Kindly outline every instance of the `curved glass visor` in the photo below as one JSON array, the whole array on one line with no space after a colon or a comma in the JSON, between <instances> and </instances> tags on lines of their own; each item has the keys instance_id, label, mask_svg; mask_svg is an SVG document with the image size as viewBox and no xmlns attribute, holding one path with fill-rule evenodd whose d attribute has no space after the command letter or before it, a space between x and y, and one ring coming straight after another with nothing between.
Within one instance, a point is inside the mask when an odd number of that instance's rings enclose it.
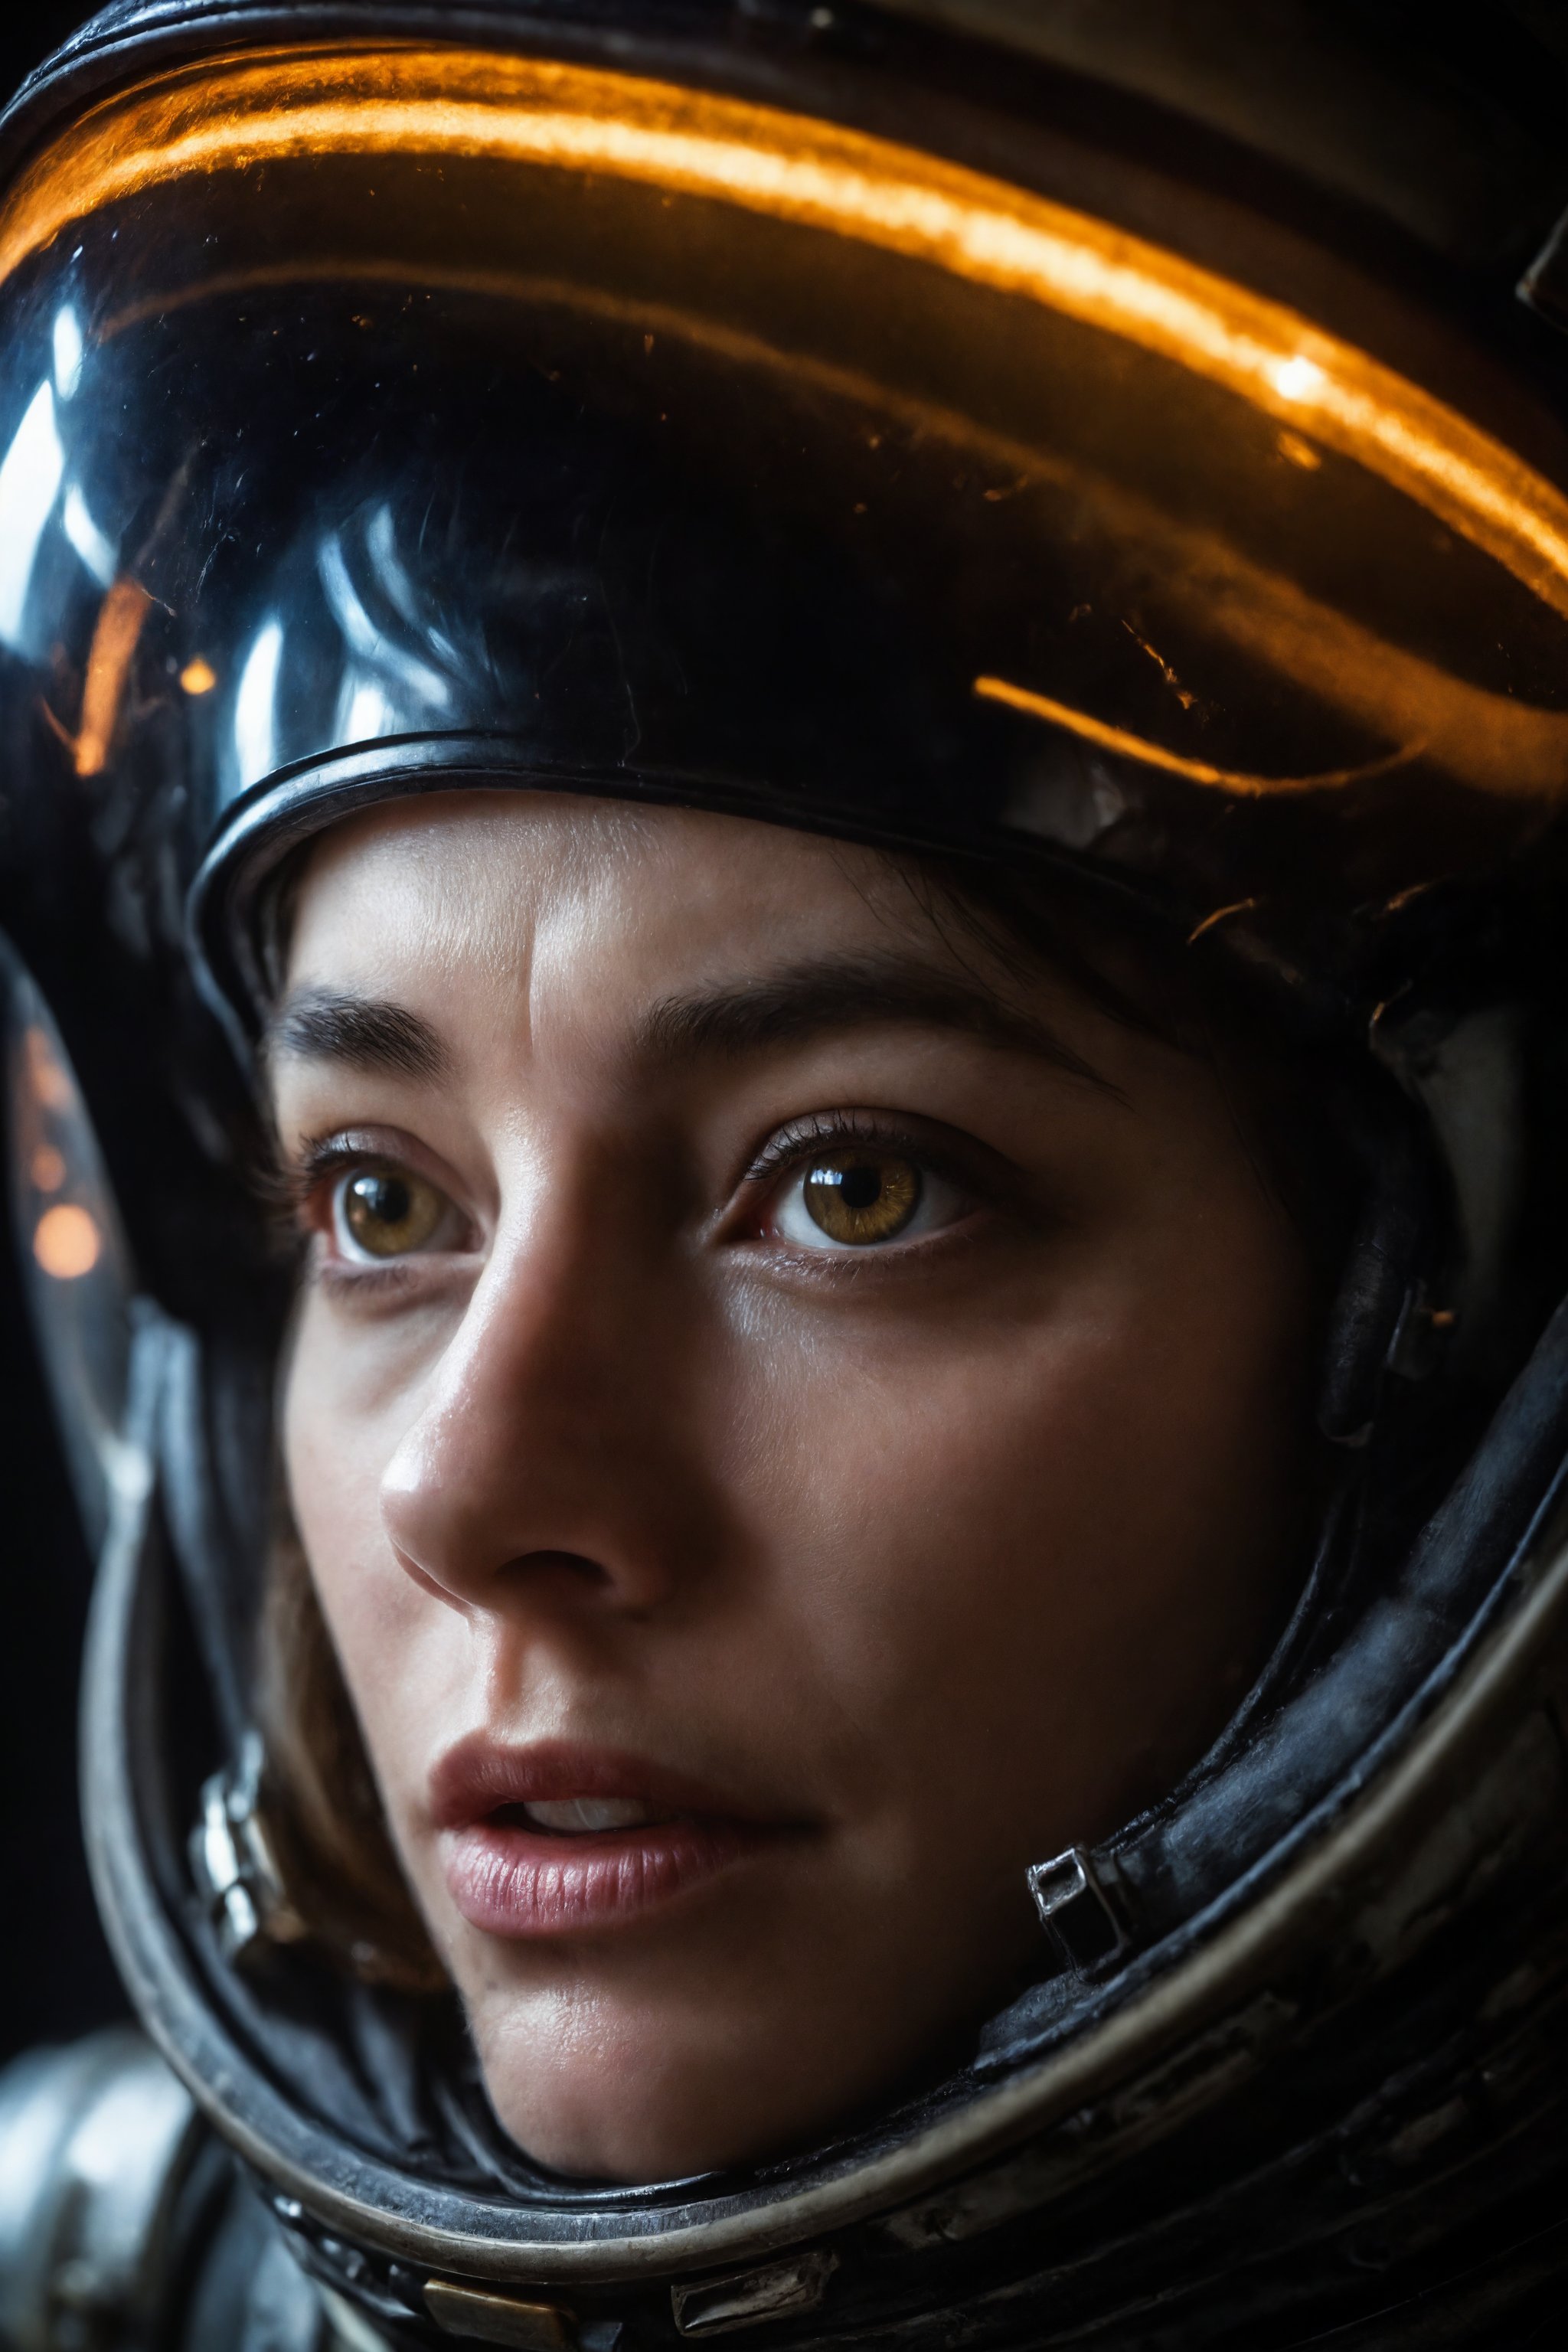
<instances>
[{"instance_id":1,"label":"curved glass visor","mask_svg":"<svg viewBox=\"0 0 1568 2352\"><path fill-rule=\"evenodd\" d=\"M220 834L254 864L364 793L492 780L679 799L891 841L988 852L1039 848L1153 880L1194 921L1241 898L1363 900L1469 866L1540 831L1568 774L1568 500L1440 401L1279 307L1079 214L885 142L801 118L616 75L447 48L268 54L172 75L99 107L32 166L0 224L0 684L26 789L79 804L105 858L136 862L144 927L175 936L182 882Z\"/></svg>"},{"instance_id":2,"label":"curved glass visor","mask_svg":"<svg viewBox=\"0 0 1568 2352\"><path fill-rule=\"evenodd\" d=\"M6 942L0 937L0 984L5 995L9 1181L16 1250L88 1545L96 1551L110 1528L118 1495L141 1493L144 1469L138 1449L126 1433L133 1280L128 1250L97 1141L68 1057L46 1003Z\"/></svg>"}]
</instances>

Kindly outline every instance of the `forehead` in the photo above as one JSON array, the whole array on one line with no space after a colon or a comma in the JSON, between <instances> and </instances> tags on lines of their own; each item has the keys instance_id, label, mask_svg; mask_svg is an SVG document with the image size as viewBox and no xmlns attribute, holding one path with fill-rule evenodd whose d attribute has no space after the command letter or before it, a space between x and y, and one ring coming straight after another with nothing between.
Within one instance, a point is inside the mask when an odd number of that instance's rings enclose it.
<instances>
[{"instance_id":1,"label":"forehead","mask_svg":"<svg viewBox=\"0 0 1568 2352\"><path fill-rule=\"evenodd\" d=\"M396 803L338 824L314 847L299 887L290 940L289 982L384 983L415 973L534 988L570 970L580 984L584 962L644 971L658 979L864 942L937 943L932 927L889 860L859 846L742 819L688 810L635 807L560 794L476 792Z\"/></svg>"}]
</instances>

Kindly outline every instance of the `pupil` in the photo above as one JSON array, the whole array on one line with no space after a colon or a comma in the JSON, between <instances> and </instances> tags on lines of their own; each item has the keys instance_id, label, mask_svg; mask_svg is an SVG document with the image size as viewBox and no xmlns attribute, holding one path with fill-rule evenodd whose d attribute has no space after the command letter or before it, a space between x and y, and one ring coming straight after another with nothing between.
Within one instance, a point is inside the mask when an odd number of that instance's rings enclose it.
<instances>
[{"instance_id":1,"label":"pupil","mask_svg":"<svg viewBox=\"0 0 1568 2352\"><path fill-rule=\"evenodd\" d=\"M365 1213L377 1222L386 1224L400 1223L409 1215L410 1204L407 1185L396 1178L365 1177L359 1179L354 1187L355 1194Z\"/></svg>"},{"instance_id":2,"label":"pupil","mask_svg":"<svg viewBox=\"0 0 1568 2352\"><path fill-rule=\"evenodd\" d=\"M856 1212L864 1212L876 1204L883 1190L880 1171L873 1166L859 1165L842 1171L837 1183L841 1198L847 1209Z\"/></svg>"}]
</instances>

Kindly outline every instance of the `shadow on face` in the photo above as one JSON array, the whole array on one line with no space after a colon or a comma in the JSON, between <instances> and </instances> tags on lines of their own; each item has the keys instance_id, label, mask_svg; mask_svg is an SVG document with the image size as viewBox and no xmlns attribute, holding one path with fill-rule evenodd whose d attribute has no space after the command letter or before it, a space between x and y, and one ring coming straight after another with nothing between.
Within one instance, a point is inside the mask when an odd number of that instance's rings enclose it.
<instances>
[{"instance_id":1,"label":"shadow on face","mask_svg":"<svg viewBox=\"0 0 1568 2352\"><path fill-rule=\"evenodd\" d=\"M1046 965L943 923L894 860L740 820L523 795L451 795L355 819L323 839L304 874L268 1057L281 1146L308 1250L284 1411L287 1478L300 1533L402 1863L433 1945L464 2000L499 2117L536 2160L567 2171L646 2180L784 2149L887 2088L1006 1996L1039 1958L1026 1864L1105 1833L1175 1780L1223 1724L1276 1629L1293 1570L1310 1313L1305 1258L1207 1060L1103 1009Z\"/></svg>"}]
</instances>

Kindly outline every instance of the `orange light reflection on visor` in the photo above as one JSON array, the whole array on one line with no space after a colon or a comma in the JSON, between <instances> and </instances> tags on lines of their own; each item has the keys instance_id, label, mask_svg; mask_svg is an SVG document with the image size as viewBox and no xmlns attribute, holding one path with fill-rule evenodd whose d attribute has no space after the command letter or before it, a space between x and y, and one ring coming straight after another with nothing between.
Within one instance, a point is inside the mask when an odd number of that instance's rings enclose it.
<instances>
[{"instance_id":1,"label":"orange light reflection on visor","mask_svg":"<svg viewBox=\"0 0 1568 2352\"><path fill-rule=\"evenodd\" d=\"M1090 216L922 153L813 119L626 75L457 48L256 53L106 101L64 135L23 175L0 226L0 279L71 224L141 189L288 156L392 152L485 156L641 183L666 192L711 199L882 248L1047 308L1181 364L1289 426L1363 464L1486 551L1553 608L1568 616L1568 499L1500 442L1406 379L1280 305Z\"/></svg>"},{"instance_id":2,"label":"orange light reflection on visor","mask_svg":"<svg viewBox=\"0 0 1568 2352\"><path fill-rule=\"evenodd\" d=\"M1417 758L1426 747L1420 743L1406 745L1378 759L1350 767L1297 776L1266 776L1228 770L1174 752L1068 705L993 676L976 677L972 690L979 699L994 701L1059 727L1121 758L1161 770L1190 782L1246 797L1321 791L1366 781Z\"/></svg>"}]
</instances>

